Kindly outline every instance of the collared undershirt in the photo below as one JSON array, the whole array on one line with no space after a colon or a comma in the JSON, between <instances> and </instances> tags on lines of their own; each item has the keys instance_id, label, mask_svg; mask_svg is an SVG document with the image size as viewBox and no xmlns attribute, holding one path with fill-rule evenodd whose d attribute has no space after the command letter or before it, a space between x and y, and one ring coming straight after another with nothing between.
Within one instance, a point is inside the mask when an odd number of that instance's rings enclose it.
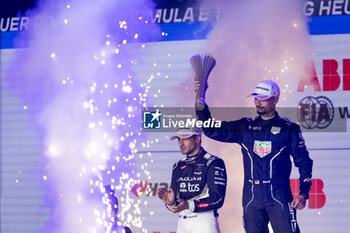
<instances>
[{"instance_id":1,"label":"collared undershirt","mask_svg":"<svg viewBox=\"0 0 350 233\"><path fill-rule=\"evenodd\" d=\"M261 116L262 119L265 120L269 120L275 117L275 113L273 116L269 117L265 117Z\"/></svg>"}]
</instances>

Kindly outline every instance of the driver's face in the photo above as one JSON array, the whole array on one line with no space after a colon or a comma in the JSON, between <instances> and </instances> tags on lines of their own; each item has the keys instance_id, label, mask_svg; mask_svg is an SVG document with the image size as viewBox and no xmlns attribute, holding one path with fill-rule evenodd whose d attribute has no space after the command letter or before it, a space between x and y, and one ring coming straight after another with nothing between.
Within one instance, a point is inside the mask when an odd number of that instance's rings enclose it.
<instances>
[{"instance_id":1,"label":"driver's face","mask_svg":"<svg viewBox=\"0 0 350 233\"><path fill-rule=\"evenodd\" d=\"M274 97L272 97L266 100L261 100L255 97L254 102L255 105L257 109L257 113L262 116L269 117L274 115L276 105L278 101L278 98Z\"/></svg>"},{"instance_id":2,"label":"driver's face","mask_svg":"<svg viewBox=\"0 0 350 233\"><path fill-rule=\"evenodd\" d=\"M200 136L196 135L194 135L188 138L184 138L178 137L178 143L182 154L187 154L185 155L191 156L200 146Z\"/></svg>"}]
</instances>

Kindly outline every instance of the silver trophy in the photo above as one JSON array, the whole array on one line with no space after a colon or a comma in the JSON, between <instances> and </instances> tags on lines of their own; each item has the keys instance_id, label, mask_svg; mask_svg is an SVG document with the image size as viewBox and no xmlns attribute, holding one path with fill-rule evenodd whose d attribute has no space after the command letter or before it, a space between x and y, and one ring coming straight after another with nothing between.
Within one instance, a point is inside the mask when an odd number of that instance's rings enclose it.
<instances>
[{"instance_id":1,"label":"silver trophy","mask_svg":"<svg viewBox=\"0 0 350 233\"><path fill-rule=\"evenodd\" d=\"M198 91L197 89L196 96L196 101L195 106L196 110L203 110L205 106L205 96L207 81L210 73L214 67L216 63L215 59L209 55L200 55L198 54L193 56L190 60L191 65L195 73L195 81L199 81L200 85L200 87Z\"/></svg>"}]
</instances>

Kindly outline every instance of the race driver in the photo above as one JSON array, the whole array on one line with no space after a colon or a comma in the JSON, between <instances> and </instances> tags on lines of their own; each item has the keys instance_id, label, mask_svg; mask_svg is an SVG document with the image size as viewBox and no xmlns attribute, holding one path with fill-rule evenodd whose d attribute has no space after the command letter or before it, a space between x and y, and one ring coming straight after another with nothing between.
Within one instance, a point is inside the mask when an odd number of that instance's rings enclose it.
<instances>
[{"instance_id":1,"label":"race driver","mask_svg":"<svg viewBox=\"0 0 350 233\"><path fill-rule=\"evenodd\" d=\"M280 92L278 85L274 82L270 80L265 80L258 83L254 92L249 96L253 96L258 115L255 119L245 118L234 121L222 122L221 127L217 128L202 128L206 136L222 142L240 143L243 156L244 170L243 205L243 225L247 233L262 233L269 232L268 226L269 221L275 233L283 233L300 232L296 217L296 209L301 210L305 207L311 185L312 166L313 162L310 158L299 126L285 118L281 118L276 111L276 104L278 103ZM290 184L290 175L292 165L290 155L292 156L294 164L298 168L300 176L300 194L293 200ZM198 118L204 121L212 117L207 104L204 109L196 111ZM193 93L194 95L198 89L200 84L195 82Z\"/></svg>"},{"instance_id":2,"label":"race driver","mask_svg":"<svg viewBox=\"0 0 350 233\"><path fill-rule=\"evenodd\" d=\"M186 129L180 129L175 135L170 138L172 140L177 139L182 154L186 155L186 157L174 164L171 181L171 186L169 190L163 189L159 189L158 194L159 198L165 203L168 209L174 213L178 213L179 217L176 233L220 233L217 219L218 215L217 210L223 205L226 191L226 184L227 180L225 164L223 160L206 152L201 146L201 131L197 128L188 128Z\"/></svg>"}]
</instances>

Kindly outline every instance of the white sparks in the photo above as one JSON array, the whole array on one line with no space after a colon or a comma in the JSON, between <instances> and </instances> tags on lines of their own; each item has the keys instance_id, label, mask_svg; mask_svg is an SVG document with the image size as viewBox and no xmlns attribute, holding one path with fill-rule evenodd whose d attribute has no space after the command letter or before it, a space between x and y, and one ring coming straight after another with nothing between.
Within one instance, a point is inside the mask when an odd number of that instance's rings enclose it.
<instances>
[{"instance_id":1,"label":"white sparks","mask_svg":"<svg viewBox=\"0 0 350 233\"><path fill-rule=\"evenodd\" d=\"M132 90L132 89L129 85L125 85L124 87L123 85L122 91L126 93L130 93Z\"/></svg>"}]
</instances>

